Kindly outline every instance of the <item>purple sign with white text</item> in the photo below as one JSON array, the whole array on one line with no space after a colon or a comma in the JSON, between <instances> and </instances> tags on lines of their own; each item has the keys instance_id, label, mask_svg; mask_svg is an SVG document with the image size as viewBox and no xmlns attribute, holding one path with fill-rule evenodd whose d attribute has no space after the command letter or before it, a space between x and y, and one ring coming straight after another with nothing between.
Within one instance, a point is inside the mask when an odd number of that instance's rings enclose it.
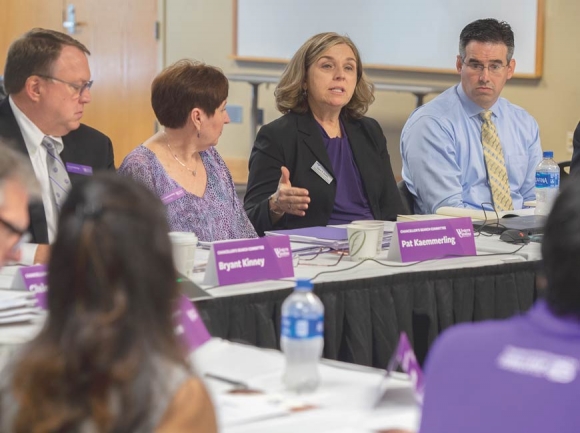
<instances>
[{"instance_id":1,"label":"purple sign with white text","mask_svg":"<svg viewBox=\"0 0 580 433\"><path fill-rule=\"evenodd\" d=\"M416 397L419 402L422 402L424 390L424 383L422 370L417 360L412 347L405 332L401 332L399 342L395 353L391 359L387 368L387 376L399 366L400 366L402 371L408 374L414 387Z\"/></svg>"},{"instance_id":2,"label":"purple sign with white text","mask_svg":"<svg viewBox=\"0 0 580 433\"><path fill-rule=\"evenodd\" d=\"M189 350L191 352L198 348L206 342L211 339L211 337L204 324L195 307L189 299L185 296L181 295L178 302L178 308L175 314L176 323L175 332L178 337Z\"/></svg>"},{"instance_id":3,"label":"purple sign with white text","mask_svg":"<svg viewBox=\"0 0 580 433\"><path fill-rule=\"evenodd\" d=\"M25 286L29 291L34 293L39 307L43 309L47 309L47 281L46 283L47 272L46 265L40 265L23 267L19 269L21 275Z\"/></svg>"},{"instance_id":4,"label":"purple sign with white text","mask_svg":"<svg viewBox=\"0 0 580 433\"><path fill-rule=\"evenodd\" d=\"M249 282L294 277L294 271L289 236L270 236L261 238L226 241L212 244L208 263L204 280L204 284L215 285L228 285Z\"/></svg>"},{"instance_id":5,"label":"purple sign with white text","mask_svg":"<svg viewBox=\"0 0 580 433\"><path fill-rule=\"evenodd\" d=\"M435 219L431 220L404 222L397 222L388 256L389 260L399 260L403 262L417 261L458 256L475 255L476 253L472 221L470 217Z\"/></svg>"}]
</instances>

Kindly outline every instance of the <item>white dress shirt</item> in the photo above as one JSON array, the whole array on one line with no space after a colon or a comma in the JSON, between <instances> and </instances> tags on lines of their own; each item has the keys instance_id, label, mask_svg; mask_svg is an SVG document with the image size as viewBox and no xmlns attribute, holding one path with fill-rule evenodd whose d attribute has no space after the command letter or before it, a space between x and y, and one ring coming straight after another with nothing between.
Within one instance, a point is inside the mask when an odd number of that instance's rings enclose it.
<instances>
[{"instance_id":1,"label":"white dress shirt","mask_svg":"<svg viewBox=\"0 0 580 433\"><path fill-rule=\"evenodd\" d=\"M49 242L53 243L56 237L58 213L55 201L52 194L47 165L47 150L41 143L46 134L41 131L18 107L10 96L9 102L23 137L36 177L40 184L42 202L44 207L47 224ZM23 244L21 251L21 263L26 265L33 264L34 256L36 252L37 244ZM64 146L61 137L50 137L54 140L59 154L62 152Z\"/></svg>"}]
</instances>

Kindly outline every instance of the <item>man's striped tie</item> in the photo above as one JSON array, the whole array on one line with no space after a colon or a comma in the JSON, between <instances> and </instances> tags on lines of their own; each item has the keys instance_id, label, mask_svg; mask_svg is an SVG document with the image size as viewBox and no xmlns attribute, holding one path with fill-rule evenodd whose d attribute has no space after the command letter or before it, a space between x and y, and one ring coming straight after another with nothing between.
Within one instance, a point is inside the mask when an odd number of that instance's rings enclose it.
<instances>
[{"instance_id":1,"label":"man's striped tie","mask_svg":"<svg viewBox=\"0 0 580 433\"><path fill-rule=\"evenodd\" d=\"M513 210L513 203L511 198L509 182L502 147L494 124L491 120L492 112L487 110L479 114L483 120L482 129L482 142L486 167L492 195L494 207L496 211L502 211Z\"/></svg>"},{"instance_id":2,"label":"man's striped tie","mask_svg":"<svg viewBox=\"0 0 580 433\"><path fill-rule=\"evenodd\" d=\"M60 210L70 190L71 186L69 177L63 162L58 153L55 142L49 136L45 136L41 144L47 149L47 164L52 193L58 210Z\"/></svg>"}]
</instances>

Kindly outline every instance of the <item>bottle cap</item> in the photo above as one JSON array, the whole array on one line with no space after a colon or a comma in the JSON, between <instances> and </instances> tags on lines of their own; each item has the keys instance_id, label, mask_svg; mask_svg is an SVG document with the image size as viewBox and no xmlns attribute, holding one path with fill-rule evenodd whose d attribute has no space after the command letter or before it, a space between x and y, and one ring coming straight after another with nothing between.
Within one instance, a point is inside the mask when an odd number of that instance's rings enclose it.
<instances>
[{"instance_id":1,"label":"bottle cap","mask_svg":"<svg viewBox=\"0 0 580 433\"><path fill-rule=\"evenodd\" d=\"M543 158L553 158L553 151L544 151L543 154Z\"/></svg>"},{"instance_id":2,"label":"bottle cap","mask_svg":"<svg viewBox=\"0 0 580 433\"><path fill-rule=\"evenodd\" d=\"M297 278L296 283L295 290L300 291L312 291L313 287L313 285L310 279L304 278Z\"/></svg>"}]
</instances>

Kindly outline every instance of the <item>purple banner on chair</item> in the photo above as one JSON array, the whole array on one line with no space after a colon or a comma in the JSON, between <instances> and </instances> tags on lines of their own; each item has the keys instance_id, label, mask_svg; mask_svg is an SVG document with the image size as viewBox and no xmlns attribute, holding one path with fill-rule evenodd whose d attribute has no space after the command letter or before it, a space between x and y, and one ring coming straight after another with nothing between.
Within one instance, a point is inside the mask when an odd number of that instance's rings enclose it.
<instances>
[{"instance_id":1,"label":"purple banner on chair","mask_svg":"<svg viewBox=\"0 0 580 433\"><path fill-rule=\"evenodd\" d=\"M289 236L271 236L268 237L217 242L212 244L209 258L204 279L204 284L211 285L228 285L249 282L294 277L294 272Z\"/></svg>"},{"instance_id":2,"label":"purple banner on chair","mask_svg":"<svg viewBox=\"0 0 580 433\"><path fill-rule=\"evenodd\" d=\"M192 302L185 296L181 295L178 302L178 308L175 314L176 323L175 332L178 337L189 350L191 352L195 350L206 342L212 338Z\"/></svg>"},{"instance_id":3,"label":"purple banner on chair","mask_svg":"<svg viewBox=\"0 0 580 433\"><path fill-rule=\"evenodd\" d=\"M27 290L34 293L38 304L40 308L45 309L47 308L47 272L46 265L40 264L42 265L34 265L20 268L19 271L25 286Z\"/></svg>"},{"instance_id":4,"label":"purple banner on chair","mask_svg":"<svg viewBox=\"0 0 580 433\"><path fill-rule=\"evenodd\" d=\"M388 255L389 260L406 262L417 261L458 256L475 255L476 253L472 221L468 216L460 218L436 219L431 220L404 222L398 222L394 231Z\"/></svg>"}]
</instances>

